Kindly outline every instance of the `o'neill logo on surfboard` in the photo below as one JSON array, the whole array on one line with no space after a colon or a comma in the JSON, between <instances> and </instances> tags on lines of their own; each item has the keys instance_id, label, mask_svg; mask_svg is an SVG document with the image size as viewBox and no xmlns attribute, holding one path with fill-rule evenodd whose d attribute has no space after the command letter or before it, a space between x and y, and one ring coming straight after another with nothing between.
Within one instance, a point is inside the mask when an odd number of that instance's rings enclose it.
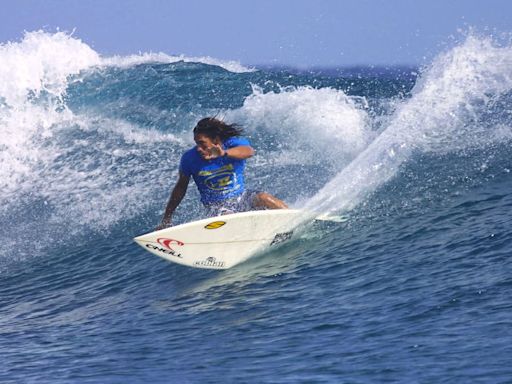
<instances>
[{"instance_id":1,"label":"o'neill logo on surfboard","mask_svg":"<svg viewBox=\"0 0 512 384\"><path fill-rule=\"evenodd\" d=\"M185 244L179 240L164 238L157 238L157 243L161 246L158 246L153 243L146 243L146 247L155 251L161 252L165 254L180 258L182 258L182 255L172 248L171 245L176 246L182 246Z\"/></svg>"},{"instance_id":2,"label":"o'neill logo on surfboard","mask_svg":"<svg viewBox=\"0 0 512 384\"><path fill-rule=\"evenodd\" d=\"M183 246L184 244L184 243L178 240L172 239L162 238L158 238L157 241L158 243L168 249L173 250L173 248L169 245L174 244L175 244L179 246Z\"/></svg>"}]
</instances>

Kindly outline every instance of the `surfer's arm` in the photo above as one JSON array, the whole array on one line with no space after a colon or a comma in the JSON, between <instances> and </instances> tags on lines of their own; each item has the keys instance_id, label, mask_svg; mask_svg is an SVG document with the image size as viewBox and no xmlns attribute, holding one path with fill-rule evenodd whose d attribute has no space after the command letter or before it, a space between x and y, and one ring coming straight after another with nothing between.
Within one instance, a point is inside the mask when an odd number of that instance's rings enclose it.
<instances>
[{"instance_id":1,"label":"surfer's arm","mask_svg":"<svg viewBox=\"0 0 512 384\"><path fill-rule=\"evenodd\" d=\"M215 144L210 148L208 149L208 153L202 157L206 160L211 160L220 157L224 157L224 156L232 158L239 160L243 160L249 158L253 156L255 152L251 146L243 145L233 147L225 149L219 144Z\"/></svg>"},{"instance_id":2,"label":"surfer's arm","mask_svg":"<svg viewBox=\"0 0 512 384\"><path fill-rule=\"evenodd\" d=\"M172 216L176 208L180 204L186 193L190 179L190 176L185 175L180 171L178 180L171 193L170 198L167 204L163 218L160 224L156 229L161 229L171 225Z\"/></svg>"},{"instance_id":3,"label":"surfer's arm","mask_svg":"<svg viewBox=\"0 0 512 384\"><path fill-rule=\"evenodd\" d=\"M241 160L243 160L249 158L253 156L255 152L253 148L250 146L241 145L243 146L238 146L225 149L225 150L220 147L219 145L219 156L225 156L236 159Z\"/></svg>"}]
</instances>

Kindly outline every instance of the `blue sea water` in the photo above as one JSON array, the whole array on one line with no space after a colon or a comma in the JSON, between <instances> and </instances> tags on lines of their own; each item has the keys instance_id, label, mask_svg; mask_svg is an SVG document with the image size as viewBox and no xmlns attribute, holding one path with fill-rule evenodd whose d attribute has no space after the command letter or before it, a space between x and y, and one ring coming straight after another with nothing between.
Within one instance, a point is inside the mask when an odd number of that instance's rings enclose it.
<instances>
[{"instance_id":1,"label":"blue sea water","mask_svg":"<svg viewBox=\"0 0 512 384\"><path fill-rule=\"evenodd\" d=\"M422 68L365 68L303 71L283 68L246 68L237 63L156 54L104 58L77 38L61 33L31 32L21 41L0 46L0 239L0 382L77 383L364 383L387 382L416 383L512 383L512 149L512 45L472 34ZM179 157L193 144L191 130L197 120L211 114L242 125L257 151L246 167L249 187L270 191L295 207L346 215L347 222L305 226L299 239L226 271L189 269L151 255L133 243L132 238L152 229L159 221L176 176ZM193 184L175 216L177 222L187 222L204 214Z\"/></svg>"}]
</instances>

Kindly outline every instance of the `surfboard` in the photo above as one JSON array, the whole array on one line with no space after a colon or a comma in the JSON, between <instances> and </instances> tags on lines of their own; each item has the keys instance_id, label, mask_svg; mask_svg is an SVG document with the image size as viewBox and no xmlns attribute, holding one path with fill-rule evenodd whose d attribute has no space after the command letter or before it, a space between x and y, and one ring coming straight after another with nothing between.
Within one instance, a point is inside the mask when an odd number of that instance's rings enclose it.
<instances>
[{"instance_id":1,"label":"surfboard","mask_svg":"<svg viewBox=\"0 0 512 384\"><path fill-rule=\"evenodd\" d=\"M271 248L290 240L300 225L308 220L308 214L304 211L293 209L284 209L280 210L267 210L243 212L208 218L163 229L133 238L137 243L146 250L169 261L195 268L218 269L228 269L267 249Z\"/></svg>"}]
</instances>

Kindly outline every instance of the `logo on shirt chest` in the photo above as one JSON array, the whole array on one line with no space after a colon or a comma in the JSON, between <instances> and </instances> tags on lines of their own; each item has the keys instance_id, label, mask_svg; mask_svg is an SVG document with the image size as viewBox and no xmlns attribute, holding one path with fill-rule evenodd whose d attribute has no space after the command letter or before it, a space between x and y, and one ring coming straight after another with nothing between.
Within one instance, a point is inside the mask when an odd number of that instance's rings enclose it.
<instances>
[{"instance_id":1,"label":"logo on shirt chest","mask_svg":"<svg viewBox=\"0 0 512 384\"><path fill-rule=\"evenodd\" d=\"M208 189L217 191L221 191L231 189L236 185L237 178L232 164L229 164L214 170L203 170L198 173L199 177L204 177L204 183Z\"/></svg>"},{"instance_id":2,"label":"logo on shirt chest","mask_svg":"<svg viewBox=\"0 0 512 384\"><path fill-rule=\"evenodd\" d=\"M223 173L221 174L212 176L206 179L205 180L205 185L210 189L219 191L227 189L231 189L234 184L237 176L233 173Z\"/></svg>"}]
</instances>

